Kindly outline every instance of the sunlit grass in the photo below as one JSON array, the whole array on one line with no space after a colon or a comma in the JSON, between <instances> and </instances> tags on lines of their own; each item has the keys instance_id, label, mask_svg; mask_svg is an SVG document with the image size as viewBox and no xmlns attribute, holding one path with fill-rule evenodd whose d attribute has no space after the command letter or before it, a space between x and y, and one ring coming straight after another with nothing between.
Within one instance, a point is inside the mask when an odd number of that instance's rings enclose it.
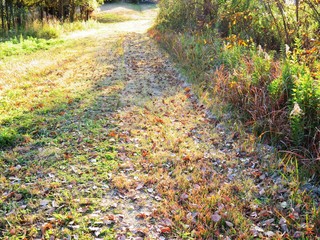
<instances>
[{"instance_id":1,"label":"sunlit grass","mask_svg":"<svg viewBox=\"0 0 320 240\"><path fill-rule=\"evenodd\" d=\"M93 38L88 43L88 39L68 40L46 51L39 51L23 56L19 55L4 59L0 67L1 80L0 147L1 196L8 196L0 199L0 216L4 216L8 212L14 210L16 214L8 215L0 220L0 237L22 236L35 237L42 233L43 237L47 238L51 235L64 236L72 233L90 239L92 233L88 227L94 226L91 219L80 215L77 209L84 204L73 199L90 199L90 211L96 211L100 209L98 199L102 199L108 178L107 174L117 166L116 162L111 156L115 155L112 145L105 137L104 128L107 124L111 126L105 114L116 107L117 99L115 93L121 89L121 85L113 87L113 91L106 91L104 86L112 88L113 83L105 79L115 71L113 65L118 61L117 48L122 45L116 42L120 39L103 41ZM46 209L54 206L60 206L54 212L52 219L47 223L41 209ZM111 227L103 227L99 236L114 240L114 233ZM66 184L91 185L85 193L80 189L68 188ZM76 225L72 232L69 228L53 228L54 222L59 226ZM25 209L19 209L18 201L28 204ZM10 175L20 180L18 182L10 180ZM90 189L94 186L99 186L99 190ZM101 104L104 105L103 111L100 110ZM40 210L36 212L31 211L35 208ZM95 144L91 152L86 150L91 148ZM42 226L35 226L42 221ZM94 179L93 174L99 175Z\"/></svg>"},{"instance_id":2,"label":"sunlit grass","mask_svg":"<svg viewBox=\"0 0 320 240\"><path fill-rule=\"evenodd\" d=\"M122 22L131 20L132 18L128 16L124 16L116 13L112 13L105 12L101 13L98 13L94 15L93 14L93 19L94 19L98 22L103 23L107 23Z\"/></svg>"}]
</instances>

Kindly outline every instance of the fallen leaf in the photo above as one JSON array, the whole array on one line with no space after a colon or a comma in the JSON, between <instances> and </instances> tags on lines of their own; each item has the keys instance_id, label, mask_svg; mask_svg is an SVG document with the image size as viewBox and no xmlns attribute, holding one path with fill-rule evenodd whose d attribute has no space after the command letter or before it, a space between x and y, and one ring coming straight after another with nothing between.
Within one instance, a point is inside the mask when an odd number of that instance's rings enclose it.
<instances>
[{"instance_id":1,"label":"fallen leaf","mask_svg":"<svg viewBox=\"0 0 320 240\"><path fill-rule=\"evenodd\" d=\"M219 222L221 220L221 216L218 214L216 213L211 216L212 221L217 222Z\"/></svg>"},{"instance_id":2,"label":"fallen leaf","mask_svg":"<svg viewBox=\"0 0 320 240\"><path fill-rule=\"evenodd\" d=\"M275 221L275 220L276 219L273 218L269 219L263 222L263 225L269 225Z\"/></svg>"},{"instance_id":3,"label":"fallen leaf","mask_svg":"<svg viewBox=\"0 0 320 240\"><path fill-rule=\"evenodd\" d=\"M188 156L184 156L183 159L185 161L190 161L191 160L190 156L186 155Z\"/></svg>"},{"instance_id":4,"label":"fallen leaf","mask_svg":"<svg viewBox=\"0 0 320 240\"><path fill-rule=\"evenodd\" d=\"M139 219L143 219L147 218L147 215L144 213L140 213L136 215L136 218Z\"/></svg>"},{"instance_id":5,"label":"fallen leaf","mask_svg":"<svg viewBox=\"0 0 320 240\"><path fill-rule=\"evenodd\" d=\"M111 133L110 131L108 135L111 137L116 137L117 135L118 134L114 131L111 131Z\"/></svg>"},{"instance_id":6,"label":"fallen leaf","mask_svg":"<svg viewBox=\"0 0 320 240\"><path fill-rule=\"evenodd\" d=\"M293 236L295 238L301 238L302 236L302 232L298 231L296 231Z\"/></svg>"},{"instance_id":7,"label":"fallen leaf","mask_svg":"<svg viewBox=\"0 0 320 240\"><path fill-rule=\"evenodd\" d=\"M136 190L139 190L143 188L144 186L144 184L138 184L136 188Z\"/></svg>"},{"instance_id":8,"label":"fallen leaf","mask_svg":"<svg viewBox=\"0 0 320 240\"><path fill-rule=\"evenodd\" d=\"M169 227L163 227L160 229L161 233L170 233L171 232L171 228Z\"/></svg>"},{"instance_id":9,"label":"fallen leaf","mask_svg":"<svg viewBox=\"0 0 320 240\"><path fill-rule=\"evenodd\" d=\"M21 194L16 193L14 194L14 198L16 201L20 201L23 197L23 195Z\"/></svg>"},{"instance_id":10,"label":"fallen leaf","mask_svg":"<svg viewBox=\"0 0 320 240\"><path fill-rule=\"evenodd\" d=\"M183 201L187 200L189 197L186 193L184 193L180 196L180 200Z\"/></svg>"},{"instance_id":11,"label":"fallen leaf","mask_svg":"<svg viewBox=\"0 0 320 240\"><path fill-rule=\"evenodd\" d=\"M51 202L48 200L40 200L40 206L45 206L49 204Z\"/></svg>"},{"instance_id":12,"label":"fallen leaf","mask_svg":"<svg viewBox=\"0 0 320 240\"><path fill-rule=\"evenodd\" d=\"M279 224L286 224L286 222L287 222L285 218L282 217L279 222Z\"/></svg>"},{"instance_id":13,"label":"fallen leaf","mask_svg":"<svg viewBox=\"0 0 320 240\"><path fill-rule=\"evenodd\" d=\"M154 119L156 123L164 124L164 122L161 118L157 117L154 118L156 119Z\"/></svg>"},{"instance_id":14,"label":"fallen leaf","mask_svg":"<svg viewBox=\"0 0 320 240\"><path fill-rule=\"evenodd\" d=\"M97 227L89 227L88 229L93 232L95 232L101 230L101 228Z\"/></svg>"},{"instance_id":15,"label":"fallen leaf","mask_svg":"<svg viewBox=\"0 0 320 240\"><path fill-rule=\"evenodd\" d=\"M191 91L190 87L187 87L183 90L188 93L189 92Z\"/></svg>"},{"instance_id":16,"label":"fallen leaf","mask_svg":"<svg viewBox=\"0 0 320 240\"><path fill-rule=\"evenodd\" d=\"M141 153L143 157L145 157L150 153L148 151L143 149L142 151L141 149Z\"/></svg>"},{"instance_id":17,"label":"fallen leaf","mask_svg":"<svg viewBox=\"0 0 320 240\"><path fill-rule=\"evenodd\" d=\"M228 221L224 222L227 223L225 224L231 228L234 226L233 223L232 223Z\"/></svg>"},{"instance_id":18,"label":"fallen leaf","mask_svg":"<svg viewBox=\"0 0 320 240\"><path fill-rule=\"evenodd\" d=\"M276 234L275 233L271 231L267 231L266 233L265 231L265 235L268 237L272 237Z\"/></svg>"},{"instance_id":19,"label":"fallen leaf","mask_svg":"<svg viewBox=\"0 0 320 240\"><path fill-rule=\"evenodd\" d=\"M264 230L260 227L256 226L255 225L253 229L256 231L260 232L264 232Z\"/></svg>"},{"instance_id":20,"label":"fallen leaf","mask_svg":"<svg viewBox=\"0 0 320 240\"><path fill-rule=\"evenodd\" d=\"M52 229L52 227L53 227L51 223L46 223L42 225L41 229L42 235L46 235L45 234L48 229Z\"/></svg>"}]
</instances>

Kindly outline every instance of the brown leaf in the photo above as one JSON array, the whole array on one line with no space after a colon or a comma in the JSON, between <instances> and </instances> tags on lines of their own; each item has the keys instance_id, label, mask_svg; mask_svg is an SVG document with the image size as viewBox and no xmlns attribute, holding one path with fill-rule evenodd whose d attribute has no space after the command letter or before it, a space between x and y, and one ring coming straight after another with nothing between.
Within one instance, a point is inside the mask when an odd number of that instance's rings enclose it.
<instances>
[{"instance_id":1,"label":"brown leaf","mask_svg":"<svg viewBox=\"0 0 320 240\"><path fill-rule=\"evenodd\" d=\"M21 194L16 193L14 194L14 198L16 201L20 201L23 197L23 195Z\"/></svg>"},{"instance_id":2,"label":"brown leaf","mask_svg":"<svg viewBox=\"0 0 320 240\"><path fill-rule=\"evenodd\" d=\"M182 160L186 161L190 161L191 160L190 156L186 156L182 158L184 159Z\"/></svg>"},{"instance_id":3,"label":"brown leaf","mask_svg":"<svg viewBox=\"0 0 320 240\"><path fill-rule=\"evenodd\" d=\"M184 89L186 93L189 93L191 91L190 87L187 87Z\"/></svg>"},{"instance_id":4,"label":"brown leaf","mask_svg":"<svg viewBox=\"0 0 320 240\"><path fill-rule=\"evenodd\" d=\"M9 193L4 197L7 199L9 199L15 196L15 192L11 192Z\"/></svg>"},{"instance_id":5,"label":"brown leaf","mask_svg":"<svg viewBox=\"0 0 320 240\"><path fill-rule=\"evenodd\" d=\"M48 229L52 229L52 227L53 227L51 223L46 223L42 225L41 229L42 235L45 235L45 233Z\"/></svg>"},{"instance_id":6,"label":"brown leaf","mask_svg":"<svg viewBox=\"0 0 320 240\"><path fill-rule=\"evenodd\" d=\"M66 159L70 159L72 156L72 154L67 152L64 153L64 158Z\"/></svg>"},{"instance_id":7,"label":"brown leaf","mask_svg":"<svg viewBox=\"0 0 320 240\"><path fill-rule=\"evenodd\" d=\"M143 219L147 218L147 215L144 213L140 213L136 215L136 218L139 219Z\"/></svg>"}]
</instances>

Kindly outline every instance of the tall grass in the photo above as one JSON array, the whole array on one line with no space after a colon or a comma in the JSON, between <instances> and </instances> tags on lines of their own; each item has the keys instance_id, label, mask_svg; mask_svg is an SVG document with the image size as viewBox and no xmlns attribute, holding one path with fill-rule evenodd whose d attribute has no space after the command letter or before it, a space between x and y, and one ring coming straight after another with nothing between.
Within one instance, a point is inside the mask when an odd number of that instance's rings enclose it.
<instances>
[{"instance_id":1,"label":"tall grass","mask_svg":"<svg viewBox=\"0 0 320 240\"><path fill-rule=\"evenodd\" d=\"M16 55L25 54L31 53L38 50L45 50L55 45L59 44L63 42L61 36L70 32L84 30L94 28L100 25L94 20L75 22L70 23L70 22L61 23L58 21L52 20L45 22L41 22L36 20L27 26L24 30L11 33L12 37L6 38L0 41L0 60L8 56Z\"/></svg>"},{"instance_id":2,"label":"tall grass","mask_svg":"<svg viewBox=\"0 0 320 240\"><path fill-rule=\"evenodd\" d=\"M276 144L281 149L300 149L299 154L304 153L304 164L309 164L320 157L319 152L320 101L319 82L319 77L314 77L315 72L311 72L310 68L299 60L301 55L298 51L287 48L287 52L279 53L272 51L266 51L261 47L250 41L246 42L238 39L223 39L219 37L216 31L209 30L193 34L189 32L177 34L169 30L154 33L156 39L172 53L193 83L208 91L213 96L232 106L239 114L243 120L264 142ZM311 172L320 172L320 163L312 167ZM316 61L315 65L320 63Z\"/></svg>"}]
</instances>

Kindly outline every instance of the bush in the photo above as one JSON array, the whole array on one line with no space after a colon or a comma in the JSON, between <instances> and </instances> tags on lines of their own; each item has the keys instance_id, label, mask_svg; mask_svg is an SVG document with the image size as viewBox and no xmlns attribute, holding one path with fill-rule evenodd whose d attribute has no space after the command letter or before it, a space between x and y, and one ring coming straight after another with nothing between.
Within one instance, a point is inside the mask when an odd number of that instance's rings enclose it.
<instances>
[{"instance_id":1,"label":"bush","mask_svg":"<svg viewBox=\"0 0 320 240\"><path fill-rule=\"evenodd\" d=\"M192 30L217 29L222 37L229 37L235 34L239 39L246 40L251 40L267 49L274 49L279 50L284 43L293 46L296 38L300 36L303 40L304 47L308 48L312 47L312 39L316 39L319 34L320 20L319 11L320 13L320 5L315 3L316 0L300 1L300 5L288 4L278 1L255 0L251 1L246 0L232 1L204 0L169 0L160 2L160 11L158 19L158 26L175 30L182 31L187 28Z\"/></svg>"}]
</instances>

